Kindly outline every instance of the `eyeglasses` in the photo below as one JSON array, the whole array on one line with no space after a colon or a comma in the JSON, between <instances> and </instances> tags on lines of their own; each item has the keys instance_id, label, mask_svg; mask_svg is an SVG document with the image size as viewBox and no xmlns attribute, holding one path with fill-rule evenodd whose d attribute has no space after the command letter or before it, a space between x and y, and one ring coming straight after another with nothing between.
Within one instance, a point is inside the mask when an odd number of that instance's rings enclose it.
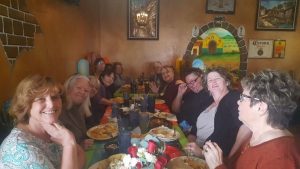
<instances>
[{"instance_id":1,"label":"eyeglasses","mask_svg":"<svg viewBox=\"0 0 300 169\"><path fill-rule=\"evenodd\" d=\"M188 83L186 83L186 86L191 86L195 84L199 77L198 75L198 77Z\"/></svg>"},{"instance_id":2,"label":"eyeglasses","mask_svg":"<svg viewBox=\"0 0 300 169\"><path fill-rule=\"evenodd\" d=\"M222 79L221 77L216 77L218 78L208 80L207 83L210 84L210 83L218 81Z\"/></svg>"},{"instance_id":3,"label":"eyeglasses","mask_svg":"<svg viewBox=\"0 0 300 169\"><path fill-rule=\"evenodd\" d=\"M253 99L257 101L260 101L260 99L249 96L244 94L240 94L240 100L242 103L245 99L246 98Z\"/></svg>"}]
</instances>

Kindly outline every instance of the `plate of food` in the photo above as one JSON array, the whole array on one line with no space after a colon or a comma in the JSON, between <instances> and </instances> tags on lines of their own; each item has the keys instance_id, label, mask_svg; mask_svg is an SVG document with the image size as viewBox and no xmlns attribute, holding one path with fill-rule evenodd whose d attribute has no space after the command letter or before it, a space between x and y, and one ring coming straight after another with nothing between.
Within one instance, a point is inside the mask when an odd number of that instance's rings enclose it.
<instances>
[{"instance_id":1,"label":"plate of food","mask_svg":"<svg viewBox=\"0 0 300 169\"><path fill-rule=\"evenodd\" d=\"M154 117L150 119L149 125L149 129L155 128L164 125L162 126L166 126L170 128L172 126L171 122L170 122L164 118L160 118Z\"/></svg>"},{"instance_id":2,"label":"plate of food","mask_svg":"<svg viewBox=\"0 0 300 169\"><path fill-rule=\"evenodd\" d=\"M167 141L166 142L177 140L180 136L180 133L177 131L164 126L159 126L161 127L157 127L150 130L149 133L150 134L158 138L163 141Z\"/></svg>"},{"instance_id":3,"label":"plate of food","mask_svg":"<svg viewBox=\"0 0 300 169\"><path fill-rule=\"evenodd\" d=\"M124 102L124 98L122 97L114 97L116 98L112 98L112 102L113 101L119 104L123 104Z\"/></svg>"},{"instance_id":4,"label":"plate of food","mask_svg":"<svg viewBox=\"0 0 300 169\"><path fill-rule=\"evenodd\" d=\"M163 112L158 112L154 114L154 117L161 118L165 119L169 121L177 121L177 119L175 115L171 113Z\"/></svg>"},{"instance_id":5,"label":"plate of food","mask_svg":"<svg viewBox=\"0 0 300 169\"><path fill-rule=\"evenodd\" d=\"M155 104L164 104L166 102L164 100L160 99L155 99Z\"/></svg>"},{"instance_id":6,"label":"plate of food","mask_svg":"<svg viewBox=\"0 0 300 169\"><path fill-rule=\"evenodd\" d=\"M181 157L177 157L169 161L169 162L166 166L167 169L183 169L181 168L188 169L208 169L208 167L205 161L206 160L200 159L202 158L193 157L183 156L179 156Z\"/></svg>"},{"instance_id":7,"label":"plate of food","mask_svg":"<svg viewBox=\"0 0 300 169\"><path fill-rule=\"evenodd\" d=\"M87 131L87 136L93 139L103 141L101 140L106 140L111 139L117 136L118 134L118 130L117 123L105 123L107 124L103 124L96 126L95 126L91 128Z\"/></svg>"},{"instance_id":8,"label":"plate of food","mask_svg":"<svg viewBox=\"0 0 300 169\"><path fill-rule=\"evenodd\" d=\"M102 160L94 164L87 169L104 169L111 168L119 162L122 161L123 157L126 155L124 154L115 154L104 160Z\"/></svg>"}]
</instances>

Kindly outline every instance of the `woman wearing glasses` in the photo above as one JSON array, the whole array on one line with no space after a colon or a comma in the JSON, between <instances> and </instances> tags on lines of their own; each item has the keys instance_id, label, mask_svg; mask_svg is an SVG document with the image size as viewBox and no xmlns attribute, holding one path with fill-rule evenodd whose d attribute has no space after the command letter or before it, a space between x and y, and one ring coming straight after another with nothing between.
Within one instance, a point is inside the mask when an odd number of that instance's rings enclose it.
<instances>
[{"instance_id":1,"label":"woman wearing glasses","mask_svg":"<svg viewBox=\"0 0 300 169\"><path fill-rule=\"evenodd\" d=\"M203 78L203 73L200 69L196 68L189 68L185 73L185 83L180 84L178 90L177 95L173 102L172 107L172 111L176 114L179 121L180 122L185 121L189 122L187 123L192 126L192 129L188 136L189 141L196 141L196 130L197 132L196 124L197 118L201 112L209 106L213 101L212 97L209 94L204 88L202 84Z\"/></svg>"},{"instance_id":2,"label":"woman wearing glasses","mask_svg":"<svg viewBox=\"0 0 300 169\"><path fill-rule=\"evenodd\" d=\"M242 80L243 92L238 102L239 118L252 132L252 136L244 144L236 154L236 160L230 164L230 168L246 169L252 169L256 168L263 169L280 169L284 168L293 169L300 169L300 149L299 145L297 146L293 136L287 129L290 120L297 106L295 98L299 96L299 85L286 74L271 70L263 70L255 75L246 78ZM217 168L219 169L227 167L223 164L222 155L222 151L217 143L211 142L207 142L204 146L204 155L208 164L211 169Z\"/></svg>"},{"instance_id":3,"label":"woman wearing glasses","mask_svg":"<svg viewBox=\"0 0 300 169\"><path fill-rule=\"evenodd\" d=\"M239 99L240 93L234 90L230 89L231 77L225 69L221 67L217 67L211 69L207 71L206 75L206 79L207 88L213 98L213 103L209 106L198 116L196 125L197 127L197 138L196 143L189 143L186 148L192 151L195 155L199 156L203 156L202 150L198 146L202 147L207 140L213 141L219 144L226 157L228 156L234 144L240 127L242 123L238 120L238 107L237 102Z\"/></svg>"}]
</instances>

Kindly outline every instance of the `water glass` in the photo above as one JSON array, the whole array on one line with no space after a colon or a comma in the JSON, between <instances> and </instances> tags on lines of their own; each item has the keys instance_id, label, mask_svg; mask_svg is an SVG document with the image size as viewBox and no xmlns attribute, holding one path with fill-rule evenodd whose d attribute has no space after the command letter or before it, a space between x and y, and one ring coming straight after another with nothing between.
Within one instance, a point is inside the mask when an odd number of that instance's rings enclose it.
<instances>
[{"instance_id":1,"label":"water glass","mask_svg":"<svg viewBox=\"0 0 300 169\"><path fill-rule=\"evenodd\" d=\"M148 132L148 128L149 122L150 121L149 114L146 112L140 112L139 115L139 126L141 130L141 133L144 134Z\"/></svg>"},{"instance_id":2,"label":"water glass","mask_svg":"<svg viewBox=\"0 0 300 169\"><path fill-rule=\"evenodd\" d=\"M130 110L129 113L129 118L130 126L133 128L137 127L139 124L139 109L132 109L134 110Z\"/></svg>"},{"instance_id":3,"label":"water glass","mask_svg":"<svg viewBox=\"0 0 300 169\"><path fill-rule=\"evenodd\" d=\"M122 132L119 132L118 140L119 148L119 152L122 153L127 153L127 149L131 146L131 132L127 130L123 130Z\"/></svg>"},{"instance_id":4,"label":"water glass","mask_svg":"<svg viewBox=\"0 0 300 169\"><path fill-rule=\"evenodd\" d=\"M128 92L124 92L123 95L124 103L122 104L126 107L129 107L129 102L130 98Z\"/></svg>"},{"instance_id":5,"label":"water glass","mask_svg":"<svg viewBox=\"0 0 300 169\"><path fill-rule=\"evenodd\" d=\"M155 97L153 96L148 96L148 111L154 113L155 111Z\"/></svg>"}]
</instances>

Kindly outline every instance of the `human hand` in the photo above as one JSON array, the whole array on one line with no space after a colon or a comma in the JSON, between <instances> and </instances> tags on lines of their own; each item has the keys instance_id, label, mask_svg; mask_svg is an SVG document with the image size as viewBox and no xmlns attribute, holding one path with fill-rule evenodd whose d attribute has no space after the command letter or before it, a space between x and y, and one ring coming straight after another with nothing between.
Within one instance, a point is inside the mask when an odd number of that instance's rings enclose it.
<instances>
[{"instance_id":1,"label":"human hand","mask_svg":"<svg viewBox=\"0 0 300 169\"><path fill-rule=\"evenodd\" d=\"M42 124L42 126L46 132L50 135L50 139L54 142L63 146L63 147L65 146L76 145L76 141L74 136L72 132L67 129L63 126L57 123L52 123L54 124Z\"/></svg>"},{"instance_id":2,"label":"human hand","mask_svg":"<svg viewBox=\"0 0 300 169\"><path fill-rule=\"evenodd\" d=\"M158 87L155 82L150 82L149 85L150 88L153 93L158 93L159 89L159 85Z\"/></svg>"},{"instance_id":3,"label":"human hand","mask_svg":"<svg viewBox=\"0 0 300 169\"><path fill-rule=\"evenodd\" d=\"M181 96L186 92L187 88L187 87L186 83L181 83L178 88L178 93L177 94Z\"/></svg>"},{"instance_id":4,"label":"human hand","mask_svg":"<svg viewBox=\"0 0 300 169\"><path fill-rule=\"evenodd\" d=\"M203 147L203 154L210 169L215 169L215 168L223 163L223 153L221 149L216 143L209 141L207 141Z\"/></svg>"},{"instance_id":5,"label":"human hand","mask_svg":"<svg viewBox=\"0 0 300 169\"><path fill-rule=\"evenodd\" d=\"M190 152L195 155L198 156L202 156L202 149L194 142L190 142L192 143L188 143L184 149L185 151Z\"/></svg>"},{"instance_id":6,"label":"human hand","mask_svg":"<svg viewBox=\"0 0 300 169\"><path fill-rule=\"evenodd\" d=\"M191 134L190 133L187 137L188 141L191 142L195 142L197 138L195 135Z\"/></svg>"},{"instance_id":7,"label":"human hand","mask_svg":"<svg viewBox=\"0 0 300 169\"><path fill-rule=\"evenodd\" d=\"M84 141L83 139L82 146L84 150L86 150L92 147L94 143L94 140L92 139L85 139Z\"/></svg>"}]
</instances>

